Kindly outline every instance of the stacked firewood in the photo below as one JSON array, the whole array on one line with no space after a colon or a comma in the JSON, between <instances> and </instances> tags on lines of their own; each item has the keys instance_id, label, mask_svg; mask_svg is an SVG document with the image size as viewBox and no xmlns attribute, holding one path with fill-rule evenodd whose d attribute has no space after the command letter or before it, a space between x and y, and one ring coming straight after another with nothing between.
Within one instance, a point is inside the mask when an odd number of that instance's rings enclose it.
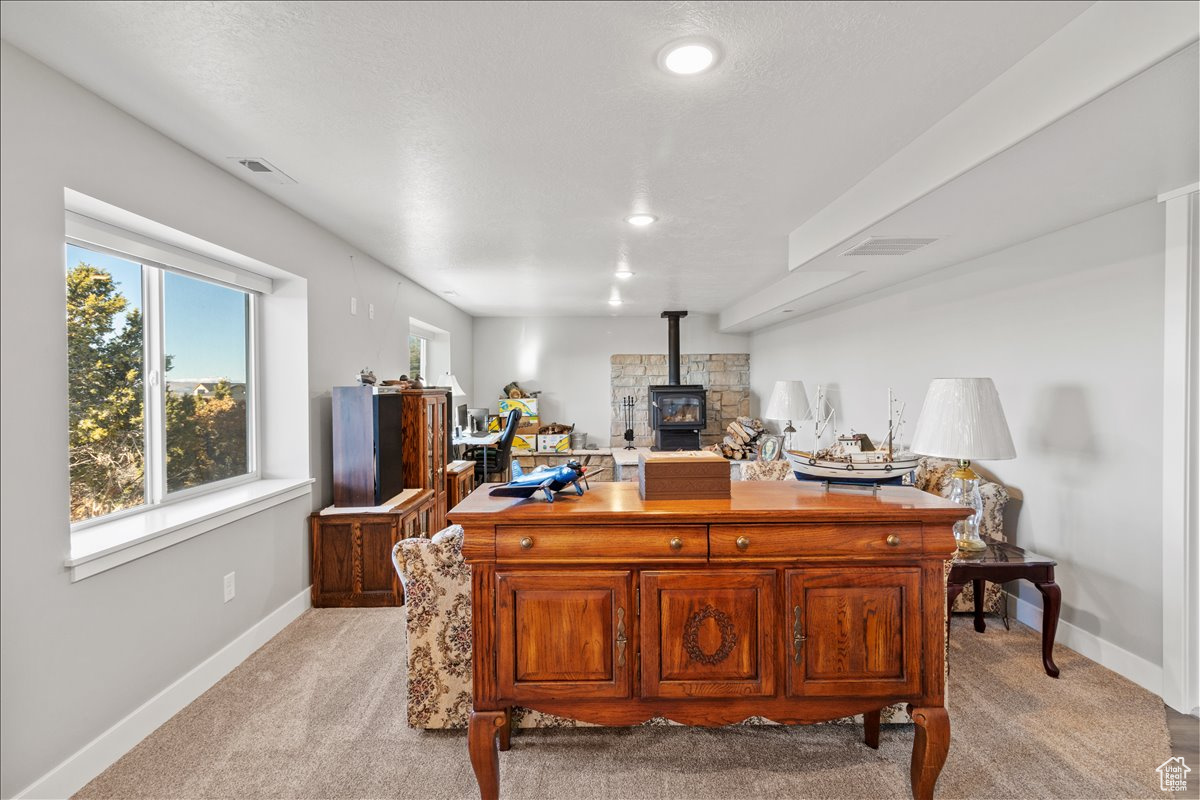
<instances>
[{"instance_id":1,"label":"stacked firewood","mask_svg":"<svg viewBox=\"0 0 1200 800\"><path fill-rule=\"evenodd\" d=\"M757 455L760 439L765 429L763 422L759 419L742 416L729 424L726 429L726 434L722 442L712 445L708 449L732 460L747 460L754 459Z\"/></svg>"}]
</instances>

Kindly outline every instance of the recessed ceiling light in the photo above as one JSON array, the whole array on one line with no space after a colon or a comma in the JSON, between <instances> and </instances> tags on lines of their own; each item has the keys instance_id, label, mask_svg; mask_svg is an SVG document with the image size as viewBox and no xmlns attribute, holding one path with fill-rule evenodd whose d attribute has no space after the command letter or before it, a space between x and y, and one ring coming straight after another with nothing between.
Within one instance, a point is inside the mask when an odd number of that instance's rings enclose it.
<instances>
[{"instance_id":1,"label":"recessed ceiling light","mask_svg":"<svg viewBox=\"0 0 1200 800\"><path fill-rule=\"evenodd\" d=\"M640 213L625 217L625 221L630 224L635 226L642 227L647 226L657 221L657 217L649 214Z\"/></svg>"},{"instance_id":2,"label":"recessed ceiling light","mask_svg":"<svg viewBox=\"0 0 1200 800\"><path fill-rule=\"evenodd\" d=\"M633 272L626 270L618 270L615 274L617 278L624 280L631 278L634 274Z\"/></svg>"},{"instance_id":3,"label":"recessed ceiling light","mask_svg":"<svg viewBox=\"0 0 1200 800\"><path fill-rule=\"evenodd\" d=\"M618 297L613 297L609 299L608 304L611 306L618 306L622 305L622 300Z\"/></svg>"},{"instance_id":4,"label":"recessed ceiling light","mask_svg":"<svg viewBox=\"0 0 1200 800\"><path fill-rule=\"evenodd\" d=\"M669 43L659 52L658 61L660 68L674 75L695 75L708 70L716 64L720 55L720 50L716 43L704 37L690 37Z\"/></svg>"}]
</instances>

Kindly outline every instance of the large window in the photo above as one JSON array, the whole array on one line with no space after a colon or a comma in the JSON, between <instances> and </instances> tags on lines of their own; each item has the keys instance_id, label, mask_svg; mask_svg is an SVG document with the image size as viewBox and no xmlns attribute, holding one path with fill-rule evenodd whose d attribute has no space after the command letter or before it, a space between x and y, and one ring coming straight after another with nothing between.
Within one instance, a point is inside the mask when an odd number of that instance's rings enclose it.
<instances>
[{"instance_id":1,"label":"large window","mask_svg":"<svg viewBox=\"0 0 1200 800\"><path fill-rule=\"evenodd\" d=\"M69 241L66 249L70 451L70 518L74 523L170 500L246 478L256 472L252 389L255 294Z\"/></svg>"}]
</instances>

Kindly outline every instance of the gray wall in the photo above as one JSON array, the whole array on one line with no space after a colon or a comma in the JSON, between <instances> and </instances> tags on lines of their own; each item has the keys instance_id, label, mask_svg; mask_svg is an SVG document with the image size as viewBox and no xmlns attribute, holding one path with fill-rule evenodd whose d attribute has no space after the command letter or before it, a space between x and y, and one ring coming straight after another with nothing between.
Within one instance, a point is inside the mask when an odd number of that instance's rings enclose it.
<instances>
[{"instance_id":1,"label":"gray wall","mask_svg":"<svg viewBox=\"0 0 1200 800\"><path fill-rule=\"evenodd\" d=\"M934 377L989 376L996 381L1018 453L1017 459L979 465L1009 487L1017 499L1006 519L1018 544L1058 559L1057 577L1063 592L1063 620L1154 665L1162 664L1161 529L1162 416L1163 211L1153 200L938 273L819 316L769 328L752 336L751 383L761 404L777 378L801 379L812 396L818 383L829 384L840 422L874 435L886 424L886 389L892 386L908 404L908 432L911 437L929 381ZM1022 584L1020 597L1041 606L1035 589Z\"/></svg>"},{"instance_id":2,"label":"gray wall","mask_svg":"<svg viewBox=\"0 0 1200 800\"><path fill-rule=\"evenodd\" d=\"M309 280L310 473L317 479L312 506L329 502L329 386L351 382L358 369L371 365L380 376L406 372L408 317L413 315L451 332L454 372L470 391L472 319L329 233L3 42L0 46L0 123L4 149L0 161L0 351L3 367L0 395L0 717L0 796L11 797L295 595L310 583L305 518L311 504L295 500L73 585L62 563L69 553L63 238L64 188L70 188L302 276ZM349 295L376 306L376 319L348 316ZM221 576L236 569L238 596L228 604L222 603ZM349 255L355 255L357 283L349 271Z\"/></svg>"},{"instance_id":3,"label":"gray wall","mask_svg":"<svg viewBox=\"0 0 1200 800\"><path fill-rule=\"evenodd\" d=\"M576 430L589 433L589 443L607 447L611 422L610 395L610 359L613 354L648 354L667 353L667 322L655 313L651 316L503 318L476 317L474 331L474 392L468 391L473 407L488 407L495 412L500 391L508 382L516 380L527 390L543 390L538 411L543 423L556 421L576 425ZM719 334L714 315L692 314L680 322L681 353L748 353L749 336Z\"/></svg>"}]
</instances>

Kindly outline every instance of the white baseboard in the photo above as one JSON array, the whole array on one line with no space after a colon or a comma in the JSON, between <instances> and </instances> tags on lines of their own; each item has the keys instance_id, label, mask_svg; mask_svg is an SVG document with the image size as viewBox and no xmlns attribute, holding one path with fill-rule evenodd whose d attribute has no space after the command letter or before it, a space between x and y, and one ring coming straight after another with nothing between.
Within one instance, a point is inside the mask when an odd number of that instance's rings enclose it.
<instances>
[{"instance_id":1,"label":"white baseboard","mask_svg":"<svg viewBox=\"0 0 1200 800\"><path fill-rule=\"evenodd\" d=\"M1065 646L1119 674L1161 698L1163 689L1163 671L1162 667L1105 640L1060 618L1056 632L1055 642ZM1014 595L1009 595L1011 602L1015 602L1015 616L1018 621L1040 632L1042 625L1042 608Z\"/></svg>"},{"instance_id":2,"label":"white baseboard","mask_svg":"<svg viewBox=\"0 0 1200 800\"><path fill-rule=\"evenodd\" d=\"M52 798L68 798L109 767L146 737L226 675L311 606L311 589L306 588L235 639L129 714L14 797L18 800Z\"/></svg>"}]
</instances>

